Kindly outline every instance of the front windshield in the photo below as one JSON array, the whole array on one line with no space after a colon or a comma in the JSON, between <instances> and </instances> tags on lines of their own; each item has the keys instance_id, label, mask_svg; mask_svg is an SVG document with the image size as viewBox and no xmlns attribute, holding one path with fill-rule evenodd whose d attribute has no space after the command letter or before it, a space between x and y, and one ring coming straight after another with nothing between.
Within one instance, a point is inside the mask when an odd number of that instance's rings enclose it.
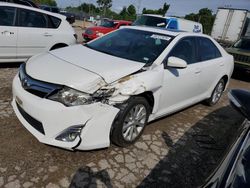
<instances>
[{"instance_id":1,"label":"front windshield","mask_svg":"<svg viewBox=\"0 0 250 188\"><path fill-rule=\"evenodd\" d=\"M113 28L115 25L115 23L113 21L109 20L102 20L101 24L100 25L100 26L109 28Z\"/></svg>"},{"instance_id":2,"label":"front windshield","mask_svg":"<svg viewBox=\"0 0 250 188\"><path fill-rule=\"evenodd\" d=\"M124 28L116 31L85 45L86 46L97 51L98 51L118 57L135 61L143 63L153 63L156 59L163 51L168 45L173 37L167 35L146 31L131 29Z\"/></svg>"},{"instance_id":3,"label":"front windshield","mask_svg":"<svg viewBox=\"0 0 250 188\"><path fill-rule=\"evenodd\" d=\"M245 50L249 50L250 52L250 39L241 39L235 43L233 47Z\"/></svg>"},{"instance_id":4,"label":"front windshield","mask_svg":"<svg viewBox=\"0 0 250 188\"><path fill-rule=\"evenodd\" d=\"M133 24L133 25L142 26L160 27L161 27L165 28L167 24L168 20L165 18L151 16L147 16L143 15L144 16L140 16Z\"/></svg>"}]
</instances>

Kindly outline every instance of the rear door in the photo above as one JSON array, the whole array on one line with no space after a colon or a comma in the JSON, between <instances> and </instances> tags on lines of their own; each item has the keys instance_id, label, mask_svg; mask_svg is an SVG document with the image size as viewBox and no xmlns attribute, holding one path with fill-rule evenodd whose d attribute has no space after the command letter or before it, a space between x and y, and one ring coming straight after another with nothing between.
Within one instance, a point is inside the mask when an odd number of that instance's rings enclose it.
<instances>
[{"instance_id":1,"label":"rear door","mask_svg":"<svg viewBox=\"0 0 250 188\"><path fill-rule=\"evenodd\" d=\"M19 28L17 46L18 46L17 51L17 57L22 59L24 58L28 58L38 53L39 53L43 52L47 50L48 46L51 42L53 35L49 30L47 27L48 27L48 20L47 15L39 12L34 11L27 9L19 9L18 12L18 17L19 15L18 22Z\"/></svg>"},{"instance_id":2,"label":"rear door","mask_svg":"<svg viewBox=\"0 0 250 188\"><path fill-rule=\"evenodd\" d=\"M198 57L200 62L201 68L200 84L200 88L202 91L202 93L205 93L212 88L213 89L219 80L224 68L225 64L224 59L216 46L209 38L203 37L199 37L197 38L198 48Z\"/></svg>"},{"instance_id":3,"label":"rear door","mask_svg":"<svg viewBox=\"0 0 250 188\"><path fill-rule=\"evenodd\" d=\"M6 60L15 59L16 57L16 53L17 47L16 49L17 41L17 27L15 27L16 8L12 7L4 6L0 6L0 61L4 59Z\"/></svg>"}]
</instances>

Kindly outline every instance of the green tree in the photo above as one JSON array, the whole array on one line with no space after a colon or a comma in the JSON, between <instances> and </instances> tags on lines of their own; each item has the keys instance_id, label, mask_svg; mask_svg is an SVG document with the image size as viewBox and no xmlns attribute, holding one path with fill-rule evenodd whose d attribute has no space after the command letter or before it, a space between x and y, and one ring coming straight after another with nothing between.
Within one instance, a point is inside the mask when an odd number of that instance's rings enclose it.
<instances>
[{"instance_id":1,"label":"green tree","mask_svg":"<svg viewBox=\"0 0 250 188\"><path fill-rule=\"evenodd\" d=\"M117 19L130 20L132 21L135 20L136 16L136 10L134 6L135 5L129 5L128 9L127 7L123 7L123 8L119 14L119 18Z\"/></svg>"},{"instance_id":2,"label":"green tree","mask_svg":"<svg viewBox=\"0 0 250 188\"><path fill-rule=\"evenodd\" d=\"M193 13L186 15L185 18L186 19L198 22L202 24L203 26L203 32L206 34L211 34L212 29L215 18L215 15L212 14L212 10L211 10L207 8L203 8L202 10L201 8L197 14Z\"/></svg>"},{"instance_id":3,"label":"green tree","mask_svg":"<svg viewBox=\"0 0 250 188\"><path fill-rule=\"evenodd\" d=\"M108 9L112 7L112 0L97 0L97 3L102 10L105 17L107 10Z\"/></svg>"},{"instance_id":4,"label":"green tree","mask_svg":"<svg viewBox=\"0 0 250 188\"><path fill-rule=\"evenodd\" d=\"M170 6L170 4L164 3L163 7L157 10L148 9L144 8L143 9L142 13L145 14L156 14L160 15L165 16L165 15L167 12Z\"/></svg>"},{"instance_id":5,"label":"green tree","mask_svg":"<svg viewBox=\"0 0 250 188\"><path fill-rule=\"evenodd\" d=\"M125 20L127 16L127 7L124 6L120 13L119 12L120 18L118 19L124 19Z\"/></svg>"},{"instance_id":6,"label":"green tree","mask_svg":"<svg viewBox=\"0 0 250 188\"><path fill-rule=\"evenodd\" d=\"M57 4L55 0L33 0L36 4L53 6L57 6Z\"/></svg>"},{"instance_id":7,"label":"green tree","mask_svg":"<svg viewBox=\"0 0 250 188\"><path fill-rule=\"evenodd\" d=\"M136 10L135 6L131 4L132 5L129 5L127 9L127 13L131 16L135 16L136 14Z\"/></svg>"}]
</instances>

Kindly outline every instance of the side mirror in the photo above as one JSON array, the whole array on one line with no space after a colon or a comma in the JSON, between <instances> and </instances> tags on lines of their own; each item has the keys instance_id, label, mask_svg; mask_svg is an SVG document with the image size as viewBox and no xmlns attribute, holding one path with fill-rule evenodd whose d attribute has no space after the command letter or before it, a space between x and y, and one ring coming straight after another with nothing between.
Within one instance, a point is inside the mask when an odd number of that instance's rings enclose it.
<instances>
[{"instance_id":1,"label":"side mirror","mask_svg":"<svg viewBox=\"0 0 250 188\"><path fill-rule=\"evenodd\" d=\"M243 90L239 89L234 89L230 91L228 95L230 102L231 105L246 118L250 121L250 91Z\"/></svg>"},{"instance_id":2,"label":"side mirror","mask_svg":"<svg viewBox=\"0 0 250 188\"><path fill-rule=\"evenodd\" d=\"M182 69L187 67L187 62L185 60L175 57L172 56L168 58L167 62L167 66L170 67Z\"/></svg>"}]
</instances>

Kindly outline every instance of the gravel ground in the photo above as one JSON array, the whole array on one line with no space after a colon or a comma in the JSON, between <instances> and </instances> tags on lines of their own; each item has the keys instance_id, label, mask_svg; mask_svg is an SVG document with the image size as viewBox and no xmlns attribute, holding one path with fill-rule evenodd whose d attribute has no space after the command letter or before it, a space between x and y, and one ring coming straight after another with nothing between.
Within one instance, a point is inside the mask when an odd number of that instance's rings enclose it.
<instances>
[{"instance_id":1,"label":"gravel ground","mask_svg":"<svg viewBox=\"0 0 250 188\"><path fill-rule=\"evenodd\" d=\"M219 104L213 107L208 107L202 104L195 105L180 112L156 121L147 126L141 139L135 144L126 148L121 148L114 146L105 149L93 151L80 151L72 152L39 143L21 124L17 119L10 104L11 100L11 82L18 69L15 64L14 67L7 68L3 65L0 69L0 171L0 187L10 188L29 187L44 187L48 188L67 187L160 187L178 187L183 188L196 187L204 183L205 180L218 164L226 151L240 131L243 118L229 106L227 97L225 93ZM238 74L236 78L242 78L246 81L232 79L229 88L245 88L250 89L250 85L248 81L249 75Z\"/></svg>"}]
</instances>

